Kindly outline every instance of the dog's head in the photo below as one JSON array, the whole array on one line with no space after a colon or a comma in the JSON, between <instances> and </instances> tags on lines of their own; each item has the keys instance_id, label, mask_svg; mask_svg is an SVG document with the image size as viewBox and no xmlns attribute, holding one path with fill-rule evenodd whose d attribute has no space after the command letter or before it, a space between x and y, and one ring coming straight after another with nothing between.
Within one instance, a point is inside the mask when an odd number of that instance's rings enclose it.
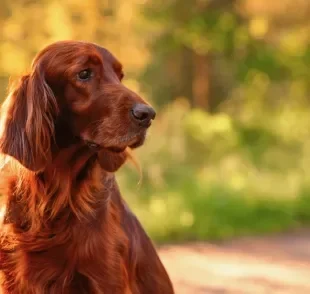
<instances>
[{"instance_id":1,"label":"dog's head","mask_svg":"<svg viewBox=\"0 0 310 294\"><path fill-rule=\"evenodd\" d=\"M63 41L52 44L41 51L34 60L30 74L22 77L17 85L13 86L8 97L2 107L2 117L0 140L0 151L15 158L24 166L33 171L42 171L53 158L53 146L68 146L78 139L84 142L91 148L98 150L98 157L106 170L115 171L126 159L126 147L135 148L143 144L147 130L155 116L155 110L138 95L123 85L122 80L124 75L121 63L107 50L94 44L74 41Z\"/></svg>"}]
</instances>

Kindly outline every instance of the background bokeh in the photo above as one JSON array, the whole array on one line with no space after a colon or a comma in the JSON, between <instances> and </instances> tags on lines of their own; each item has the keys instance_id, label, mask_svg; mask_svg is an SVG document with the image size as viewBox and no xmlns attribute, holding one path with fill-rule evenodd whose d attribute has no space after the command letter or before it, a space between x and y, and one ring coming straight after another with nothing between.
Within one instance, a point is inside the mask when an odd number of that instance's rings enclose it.
<instances>
[{"instance_id":1,"label":"background bokeh","mask_svg":"<svg viewBox=\"0 0 310 294\"><path fill-rule=\"evenodd\" d=\"M310 223L310 72L310 0L124 0L13 0L0 0L0 95L4 100L9 77L15 78L29 69L31 60L38 51L51 42L64 39L75 39L95 42L111 50L124 63L126 76L125 83L142 95L156 107L158 115L150 131L146 144L134 153L142 166L142 176L128 164L117 175L122 192L151 236L158 242L225 239L237 236L277 232L305 226Z\"/></svg>"}]
</instances>

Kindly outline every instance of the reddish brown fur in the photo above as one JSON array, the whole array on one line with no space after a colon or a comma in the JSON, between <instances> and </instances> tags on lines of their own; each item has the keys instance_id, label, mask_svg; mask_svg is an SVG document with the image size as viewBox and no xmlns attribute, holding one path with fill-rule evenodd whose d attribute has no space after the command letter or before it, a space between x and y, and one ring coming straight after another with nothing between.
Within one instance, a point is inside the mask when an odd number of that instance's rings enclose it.
<instances>
[{"instance_id":1,"label":"reddish brown fur","mask_svg":"<svg viewBox=\"0 0 310 294\"><path fill-rule=\"evenodd\" d=\"M130 118L130 108L136 103L147 103L121 83L123 74L121 65L107 50L96 45L82 42L64 41L50 45L40 52L33 62L30 74L22 77L18 84L13 86L2 108L0 147L2 153L0 178L3 197L0 248L0 269L2 276L2 292L10 294L84 294L121 294L151 293L166 294L174 293L171 282L151 242L139 222L129 209L121 196L113 173L123 164L128 156L127 150L142 145L145 137L146 128L139 127ZM92 77L85 82L78 79L77 74L85 69L91 69ZM84 140L96 143L100 148L90 148Z\"/></svg>"}]
</instances>

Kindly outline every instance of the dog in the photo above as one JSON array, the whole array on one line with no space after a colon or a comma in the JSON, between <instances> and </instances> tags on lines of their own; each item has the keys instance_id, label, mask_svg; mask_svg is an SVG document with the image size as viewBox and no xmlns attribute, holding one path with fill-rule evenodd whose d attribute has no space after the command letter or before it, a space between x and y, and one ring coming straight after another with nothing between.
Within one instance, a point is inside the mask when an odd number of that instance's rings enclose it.
<instances>
[{"instance_id":1,"label":"dog","mask_svg":"<svg viewBox=\"0 0 310 294\"><path fill-rule=\"evenodd\" d=\"M155 110L137 94L121 84L124 76L122 64L108 50L93 43L77 41L60 41L47 46L34 58L30 73L21 77L19 81L11 86L8 96L2 106L0 131L2 215L0 246L0 269L3 294L174 294L173 286L152 242L121 196L114 174L131 155L130 150L139 147L144 143L147 130L156 116Z\"/></svg>"}]
</instances>

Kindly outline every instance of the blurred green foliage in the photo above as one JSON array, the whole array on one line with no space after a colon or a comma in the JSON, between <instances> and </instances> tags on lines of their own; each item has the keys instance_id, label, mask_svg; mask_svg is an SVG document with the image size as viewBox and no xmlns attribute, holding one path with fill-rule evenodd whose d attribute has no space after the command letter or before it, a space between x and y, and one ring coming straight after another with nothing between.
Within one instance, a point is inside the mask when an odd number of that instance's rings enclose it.
<instances>
[{"instance_id":1,"label":"blurred green foliage","mask_svg":"<svg viewBox=\"0 0 310 294\"><path fill-rule=\"evenodd\" d=\"M196 239L221 239L241 235L279 231L310 224L310 110L309 105L310 67L310 2L306 0L199 0L91 0L87 2L79 0L49 1L3 0L0 15L0 92L4 98L9 75L16 76L23 73L29 66L32 58L45 44L62 39L80 39L98 43L113 51L125 65L127 85L142 94L156 106L158 113L145 146L136 151L136 155L142 165L142 180L134 169L126 167L117 174L123 194L150 234L158 241L170 241Z\"/></svg>"},{"instance_id":2,"label":"blurred green foliage","mask_svg":"<svg viewBox=\"0 0 310 294\"><path fill-rule=\"evenodd\" d=\"M139 177L136 171L128 167L117 175L128 200L152 235L159 241L168 241L200 239L222 239L240 235L260 233L275 232L306 225L310 222L310 175L308 167L310 160L310 149L308 113L284 112L271 119L272 126L269 121L259 124L250 122L246 124L223 113L209 114L201 110L191 110L187 100L181 99L169 105L162 111L152 129L149 139L143 148L137 152L137 156L143 164L142 184L138 185ZM292 128L296 128L298 134L292 132ZM291 120L283 125L288 116Z\"/></svg>"}]
</instances>

